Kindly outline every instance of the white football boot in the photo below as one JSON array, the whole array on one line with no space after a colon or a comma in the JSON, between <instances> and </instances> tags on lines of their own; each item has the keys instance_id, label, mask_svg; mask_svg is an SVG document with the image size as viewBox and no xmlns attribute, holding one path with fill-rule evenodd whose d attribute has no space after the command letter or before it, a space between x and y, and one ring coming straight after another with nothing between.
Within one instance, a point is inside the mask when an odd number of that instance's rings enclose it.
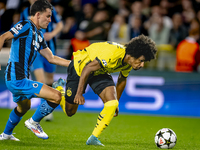
<instances>
[{"instance_id":1,"label":"white football boot","mask_svg":"<svg viewBox=\"0 0 200 150\"><path fill-rule=\"evenodd\" d=\"M46 139L50 138L48 136L43 130L39 123L39 122L32 121L34 120L31 118L25 121L25 126L35 134L38 138Z\"/></svg>"},{"instance_id":2,"label":"white football boot","mask_svg":"<svg viewBox=\"0 0 200 150\"><path fill-rule=\"evenodd\" d=\"M12 135L8 135L4 133L3 133L1 134L0 135L0 140L7 140L20 141L20 140L16 138L11 134Z\"/></svg>"}]
</instances>

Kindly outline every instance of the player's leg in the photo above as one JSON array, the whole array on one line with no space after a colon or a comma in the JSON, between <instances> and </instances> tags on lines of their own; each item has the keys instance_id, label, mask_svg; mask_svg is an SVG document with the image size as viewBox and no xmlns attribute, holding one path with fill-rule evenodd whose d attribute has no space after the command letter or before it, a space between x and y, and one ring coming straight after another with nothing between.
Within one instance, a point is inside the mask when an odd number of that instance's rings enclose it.
<instances>
[{"instance_id":1,"label":"player's leg","mask_svg":"<svg viewBox=\"0 0 200 150\"><path fill-rule=\"evenodd\" d=\"M109 124L114 116L116 110L118 106L118 101L116 97L116 91L115 86L110 86L108 87L102 91L103 92L99 95L101 99L102 99L104 103L104 107L103 109L98 116L97 121L97 123L93 131L91 136L89 138L86 143L88 145L100 145L105 146L97 139L102 132Z\"/></svg>"},{"instance_id":2,"label":"player's leg","mask_svg":"<svg viewBox=\"0 0 200 150\"><path fill-rule=\"evenodd\" d=\"M39 68L37 69L36 69L33 71L36 81L43 83L45 83L45 79L44 72L43 68Z\"/></svg>"},{"instance_id":3,"label":"player's leg","mask_svg":"<svg viewBox=\"0 0 200 150\"><path fill-rule=\"evenodd\" d=\"M55 71L55 66L52 67L51 64L49 67L48 64L49 64L47 60L42 56L39 54L38 54L34 62L33 61L32 69L34 73L34 75L36 79L36 81L47 84L47 85L51 87L53 82L53 73L50 73L50 75L46 74L46 71L52 72ZM53 119L53 114L51 113L43 118L45 119L43 120L48 121L52 121ZM46 100L41 98L41 104L45 102L43 101L47 101ZM53 67L53 71L52 69ZM48 69L49 68L51 69Z\"/></svg>"},{"instance_id":4,"label":"player's leg","mask_svg":"<svg viewBox=\"0 0 200 150\"><path fill-rule=\"evenodd\" d=\"M102 99L104 103L104 107L102 111L100 113L97 120L97 123L94 130L92 134L96 137L98 137L102 132L109 124L114 116L116 110L118 106L118 101L116 95L116 90L115 86L110 86L106 88L101 92L101 94L99 95L101 99Z\"/></svg>"},{"instance_id":5,"label":"player's leg","mask_svg":"<svg viewBox=\"0 0 200 150\"><path fill-rule=\"evenodd\" d=\"M64 79L60 78L59 77L58 81L55 81L52 85L53 88L61 92L62 97L61 100L60 105L64 113L66 114L65 107L65 93L64 88L66 81Z\"/></svg>"},{"instance_id":6,"label":"player's leg","mask_svg":"<svg viewBox=\"0 0 200 150\"><path fill-rule=\"evenodd\" d=\"M75 114L78 108L78 105L73 102L74 100L75 95L77 91L79 80L80 77L76 74L76 72L74 68L74 64L73 61L72 61L69 66L67 70L68 72L67 80L66 84L66 88L65 93L63 87L58 85L59 81L59 80L62 81L62 79L59 79L55 84L54 88L55 88L61 92L63 94L61 95L66 95L64 96L62 96L61 103L60 102L61 107L66 114L71 117L72 116Z\"/></svg>"},{"instance_id":7,"label":"player's leg","mask_svg":"<svg viewBox=\"0 0 200 150\"><path fill-rule=\"evenodd\" d=\"M45 72L45 76L46 80L45 83L50 86L52 87L52 85L54 81L54 73L51 73Z\"/></svg>"},{"instance_id":8,"label":"player's leg","mask_svg":"<svg viewBox=\"0 0 200 150\"><path fill-rule=\"evenodd\" d=\"M52 86L54 79L53 80L54 74L53 73L49 73L45 72L45 77L46 81L45 82L48 86L52 87ZM48 121L52 121L53 119L53 113L51 113L43 118L45 119L43 120Z\"/></svg>"},{"instance_id":9,"label":"player's leg","mask_svg":"<svg viewBox=\"0 0 200 150\"><path fill-rule=\"evenodd\" d=\"M66 101L65 105L65 109L67 116L71 117L77 112L78 106L77 104L72 104Z\"/></svg>"},{"instance_id":10,"label":"player's leg","mask_svg":"<svg viewBox=\"0 0 200 150\"><path fill-rule=\"evenodd\" d=\"M36 58L35 59L35 60L32 65L31 68L31 70L34 74L36 81L43 83L45 83L45 79L44 68L43 70L44 66L42 60L42 56L38 53Z\"/></svg>"},{"instance_id":11,"label":"player's leg","mask_svg":"<svg viewBox=\"0 0 200 150\"><path fill-rule=\"evenodd\" d=\"M43 85L39 93L40 94L34 94L38 97L43 98L47 101L44 101L44 102L40 104L39 108L37 109L35 114L34 114L32 118L33 118L34 121L39 122L40 122L41 119L52 112L60 103L61 97L61 93L58 91L44 84Z\"/></svg>"},{"instance_id":12,"label":"player's leg","mask_svg":"<svg viewBox=\"0 0 200 150\"><path fill-rule=\"evenodd\" d=\"M59 80L53 83L53 88L54 88L59 91L61 92L62 96L61 100L60 105L63 111L66 115L70 117L74 115L76 112L78 108L78 105L76 104L74 104L73 100L76 93L77 87L78 82L77 81L73 82L75 81L68 81L66 85L66 94L65 92L63 87L64 87L65 82L66 81L60 78Z\"/></svg>"},{"instance_id":13,"label":"player's leg","mask_svg":"<svg viewBox=\"0 0 200 150\"><path fill-rule=\"evenodd\" d=\"M54 83L54 74L56 70L56 65L52 64L50 64L44 57L42 58L44 69L43 67L44 70L45 82L48 86L52 87L53 81Z\"/></svg>"},{"instance_id":14,"label":"player's leg","mask_svg":"<svg viewBox=\"0 0 200 150\"><path fill-rule=\"evenodd\" d=\"M13 133L13 129L15 128L22 118L22 117L30 108L31 104L29 99L25 99L25 100L17 102L17 104L18 106L13 109L10 114L5 128L3 133L0 136L0 140L11 140L18 141L20 140L16 138L11 134Z\"/></svg>"},{"instance_id":15,"label":"player's leg","mask_svg":"<svg viewBox=\"0 0 200 150\"><path fill-rule=\"evenodd\" d=\"M44 71L42 67L42 66L41 64L41 68L38 68L33 71L34 73L34 74L36 81L43 83L45 83L45 80ZM45 99L41 98L41 104L45 101L47 101ZM35 67L36 67L36 66L35 65ZM38 65L38 67L39 67L39 66Z\"/></svg>"},{"instance_id":16,"label":"player's leg","mask_svg":"<svg viewBox=\"0 0 200 150\"><path fill-rule=\"evenodd\" d=\"M52 85L54 81L54 73L56 70L56 65L52 64L51 64L44 58L42 58L44 69L45 82L48 86L52 87ZM43 120L48 121L52 121L53 119L53 113L51 113L43 118L45 119Z\"/></svg>"},{"instance_id":17,"label":"player's leg","mask_svg":"<svg viewBox=\"0 0 200 150\"><path fill-rule=\"evenodd\" d=\"M101 75L97 77L93 77L93 79L89 82L91 82L90 85L94 91L94 92L98 94L104 103L104 107L102 111L100 113L97 120L97 123L93 131L91 136L89 138L86 143L88 145L103 145L98 139L99 136L102 132L109 124L114 116L116 110L118 106L118 102L117 97L115 85L110 75ZM99 86L100 85L102 86Z\"/></svg>"},{"instance_id":18,"label":"player's leg","mask_svg":"<svg viewBox=\"0 0 200 150\"><path fill-rule=\"evenodd\" d=\"M35 79L37 79L35 80L42 83L46 83L45 76L44 65L44 61L43 63L44 59L43 56L42 56L39 54L38 54L33 63L31 67L31 71L33 71ZM41 99L41 104L45 102L46 100L42 98Z\"/></svg>"},{"instance_id":19,"label":"player's leg","mask_svg":"<svg viewBox=\"0 0 200 150\"><path fill-rule=\"evenodd\" d=\"M34 75L36 79L36 81L43 83L47 83L45 81L45 73L43 69L44 68L39 68L34 70ZM43 120L48 121L52 121L53 119L53 114L51 113L43 118L45 119ZM43 101L47 101L45 99L41 98L41 104L45 102ZM52 86L52 82L51 84L48 86ZM46 79L47 81L49 80L47 79Z\"/></svg>"},{"instance_id":20,"label":"player's leg","mask_svg":"<svg viewBox=\"0 0 200 150\"><path fill-rule=\"evenodd\" d=\"M40 138L44 139L48 139L48 135L42 130L42 128L39 123L43 118L49 114L59 105L61 98L61 93L58 91L46 85L35 81L30 81L30 84L32 84L35 82L35 87L39 87L38 88L32 89L32 93L33 92L35 96L46 99L46 101L45 101L41 104L40 105L34 114L31 118L25 121L25 126L29 129L37 136Z\"/></svg>"},{"instance_id":21,"label":"player's leg","mask_svg":"<svg viewBox=\"0 0 200 150\"><path fill-rule=\"evenodd\" d=\"M66 114L70 117L74 115L77 111L79 105L75 104L74 102L74 98L77 92L79 80L79 78L78 76L77 79L75 75L77 74L74 74L74 79L76 80L70 80L70 78L67 78L67 81L65 93L65 110Z\"/></svg>"}]
</instances>

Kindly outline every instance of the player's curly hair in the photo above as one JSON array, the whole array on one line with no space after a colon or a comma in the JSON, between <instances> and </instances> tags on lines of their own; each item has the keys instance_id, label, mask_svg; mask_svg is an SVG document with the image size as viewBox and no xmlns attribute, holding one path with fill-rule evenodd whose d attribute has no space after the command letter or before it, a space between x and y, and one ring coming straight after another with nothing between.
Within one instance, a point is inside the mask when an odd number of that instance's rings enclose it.
<instances>
[{"instance_id":1,"label":"player's curly hair","mask_svg":"<svg viewBox=\"0 0 200 150\"><path fill-rule=\"evenodd\" d=\"M147 36L141 35L140 36L133 38L126 44L125 43L126 50L126 54L128 54L132 56L133 57L138 58L143 55L145 57L145 61L150 61L151 59L155 59L157 50L155 42Z\"/></svg>"},{"instance_id":2,"label":"player's curly hair","mask_svg":"<svg viewBox=\"0 0 200 150\"><path fill-rule=\"evenodd\" d=\"M47 8L48 8L52 10L53 10L53 5L52 7L51 3L46 0L38 0L32 5L31 6L30 11L30 15L33 16L38 12L45 12Z\"/></svg>"}]
</instances>

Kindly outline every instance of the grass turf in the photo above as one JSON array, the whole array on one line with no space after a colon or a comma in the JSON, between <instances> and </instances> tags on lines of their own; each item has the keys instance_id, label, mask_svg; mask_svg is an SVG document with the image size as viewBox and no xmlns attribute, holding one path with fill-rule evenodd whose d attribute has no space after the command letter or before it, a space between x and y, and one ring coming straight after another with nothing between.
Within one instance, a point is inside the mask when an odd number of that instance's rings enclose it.
<instances>
[{"instance_id":1,"label":"grass turf","mask_svg":"<svg viewBox=\"0 0 200 150\"><path fill-rule=\"evenodd\" d=\"M121 114L117 117L113 119L108 127L103 132L100 137L100 141L105 145L105 147L97 146L90 146L86 145L86 141L92 132L97 120L98 113L92 113L78 112L75 116L71 117L66 117L64 113L60 111L56 111L53 113L54 117L54 122L49 122L41 121L41 125L46 133L48 134L49 138L48 140L43 140L38 138L29 130L24 127L24 121L32 116L35 110L30 110L23 118L14 130L14 136L20 139L20 142L12 141L0 141L0 149L3 150L35 150L33 149L42 150L57 150L57 149L74 150L139 150L158 149L154 142L154 136L156 132L160 129L165 127L170 128L175 131L178 139L176 146L172 149L189 150L196 150L200 149L200 118L187 118L173 117L151 116L129 115ZM11 110L7 109L0 109L0 132L3 132L5 126Z\"/></svg>"}]
</instances>

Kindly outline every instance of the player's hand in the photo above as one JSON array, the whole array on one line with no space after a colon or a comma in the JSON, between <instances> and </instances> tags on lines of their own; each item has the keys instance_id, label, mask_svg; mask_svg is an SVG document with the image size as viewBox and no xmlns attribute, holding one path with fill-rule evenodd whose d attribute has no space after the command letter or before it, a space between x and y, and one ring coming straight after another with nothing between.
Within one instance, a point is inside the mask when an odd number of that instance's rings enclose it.
<instances>
[{"instance_id":1,"label":"player's hand","mask_svg":"<svg viewBox=\"0 0 200 150\"><path fill-rule=\"evenodd\" d=\"M116 108L118 109L116 109L114 117L118 116L119 111L119 107Z\"/></svg>"},{"instance_id":2,"label":"player's hand","mask_svg":"<svg viewBox=\"0 0 200 150\"><path fill-rule=\"evenodd\" d=\"M48 32L44 33L44 38L46 41L50 41L53 37L51 33L52 32Z\"/></svg>"},{"instance_id":3,"label":"player's hand","mask_svg":"<svg viewBox=\"0 0 200 150\"><path fill-rule=\"evenodd\" d=\"M85 99L82 95L78 95L76 94L74 99L74 103L79 105L83 105L85 103Z\"/></svg>"}]
</instances>

